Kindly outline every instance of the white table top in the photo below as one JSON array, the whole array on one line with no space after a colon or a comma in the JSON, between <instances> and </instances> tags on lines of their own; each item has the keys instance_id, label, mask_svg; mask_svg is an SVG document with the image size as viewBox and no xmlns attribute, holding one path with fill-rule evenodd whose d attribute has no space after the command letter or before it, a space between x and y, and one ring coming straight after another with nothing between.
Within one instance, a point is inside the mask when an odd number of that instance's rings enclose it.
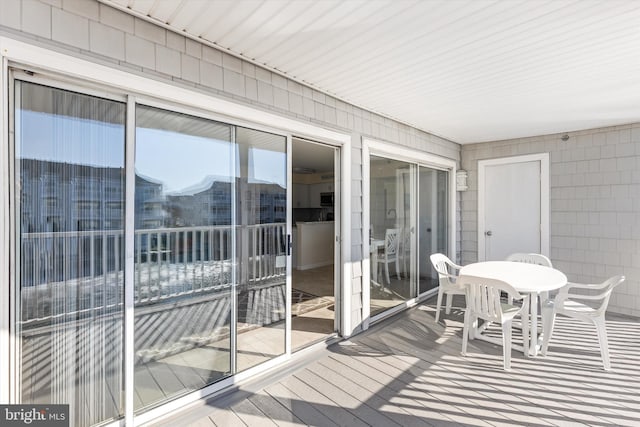
<instances>
[{"instance_id":1,"label":"white table top","mask_svg":"<svg viewBox=\"0 0 640 427\"><path fill-rule=\"evenodd\" d=\"M484 277L505 281L515 288L519 292L529 293L555 290L560 288L567 283L567 278L565 274L553 268L532 264L518 262L502 261L488 261L470 264L463 267L460 272L460 276L465 275Z\"/></svg>"}]
</instances>

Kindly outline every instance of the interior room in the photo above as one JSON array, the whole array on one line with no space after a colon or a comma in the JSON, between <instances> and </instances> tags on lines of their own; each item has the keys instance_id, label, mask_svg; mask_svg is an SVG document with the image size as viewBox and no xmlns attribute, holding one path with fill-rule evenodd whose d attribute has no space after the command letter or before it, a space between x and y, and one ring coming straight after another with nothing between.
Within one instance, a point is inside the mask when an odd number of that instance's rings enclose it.
<instances>
[{"instance_id":1,"label":"interior room","mask_svg":"<svg viewBox=\"0 0 640 427\"><path fill-rule=\"evenodd\" d=\"M335 292L336 294L335 271L336 246L335 242L336 206L335 202L336 176L335 164L336 148L327 145L294 138L292 148L292 242L292 349L295 351L333 335L336 330Z\"/></svg>"}]
</instances>

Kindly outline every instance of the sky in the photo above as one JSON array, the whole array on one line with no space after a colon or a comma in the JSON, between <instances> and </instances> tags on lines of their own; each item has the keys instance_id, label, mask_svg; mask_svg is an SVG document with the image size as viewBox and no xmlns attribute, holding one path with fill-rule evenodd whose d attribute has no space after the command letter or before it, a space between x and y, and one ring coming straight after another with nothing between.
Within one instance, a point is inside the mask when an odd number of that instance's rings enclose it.
<instances>
[{"instance_id":1,"label":"sky","mask_svg":"<svg viewBox=\"0 0 640 427\"><path fill-rule=\"evenodd\" d=\"M16 115L16 157L106 167L123 168L125 163L125 126L117 124L19 109ZM228 180L233 173L234 163L237 171L239 155L231 142L157 129L136 128L136 173L163 183L163 192L170 193L196 186L214 177ZM252 147L248 152L249 180L274 183L286 188L286 153Z\"/></svg>"}]
</instances>

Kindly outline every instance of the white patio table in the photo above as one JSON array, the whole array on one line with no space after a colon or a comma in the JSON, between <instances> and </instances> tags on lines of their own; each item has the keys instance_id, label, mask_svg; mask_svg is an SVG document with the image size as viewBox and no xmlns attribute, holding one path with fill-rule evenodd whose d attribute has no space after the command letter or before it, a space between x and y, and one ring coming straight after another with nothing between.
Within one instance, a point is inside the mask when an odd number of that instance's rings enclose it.
<instances>
[{"instance_id":1,"label":"white patio table","mask_svg":"<svg viewBox=\"0 0 640 427\"><path fill-rule=\"evenodd\" d=\"M532 264L507 261L487 261L465 265L458 274L490 278L504 281L514 287L520 294L530 294L530 335L529 356L536 356L539 350L537 328L537 307L538 298L550 291L563 287L568 282L565 274L553 268Z\"/></svg>"}]
</instances>

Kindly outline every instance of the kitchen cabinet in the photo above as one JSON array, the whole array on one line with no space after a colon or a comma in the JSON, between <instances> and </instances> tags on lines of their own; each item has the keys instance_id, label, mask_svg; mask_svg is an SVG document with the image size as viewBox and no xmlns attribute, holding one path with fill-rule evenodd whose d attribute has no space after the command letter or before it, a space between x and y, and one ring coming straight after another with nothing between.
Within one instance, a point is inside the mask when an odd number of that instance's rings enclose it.
<instances>
[{"instance_id":1,"label":"kitchen cabinet","mask_svg":"<svg viewBox=\"0 0 640 427\"><path fill-rule=\"evenodd\" d=\"M322 207L320 201L320 194L326 192L333 192L334 188L333 184L327 183L321 183L317 184L313 184L309 185L309 197L308 195L310 207L314 208L318 208Z\"/></svg>"},{"instance_id":2,"label":"kitchen cabinet","mask_svg":"<svg viewBox=\"0 0 640 427\"><path fill-rule=\"evenodd\" d=\"M322 207L320 201L320 194L324 192L334 192L334 187L333 183L317 183L313 184L293 183L293 195L294 208L318 208Z\"/></svg>"},{"instance_id":3,"label":"kitchen cabinet","mask_svg":"<svg viewBox=\"0 0 640 427\"><path fill-rule=\"evenodd\" d=\"M307 208L311 207L310 202L309 185L303 184L294 183L293 186L293 195L292 193L294 204L293 208Z\"/></svg>"}]
</instances>

